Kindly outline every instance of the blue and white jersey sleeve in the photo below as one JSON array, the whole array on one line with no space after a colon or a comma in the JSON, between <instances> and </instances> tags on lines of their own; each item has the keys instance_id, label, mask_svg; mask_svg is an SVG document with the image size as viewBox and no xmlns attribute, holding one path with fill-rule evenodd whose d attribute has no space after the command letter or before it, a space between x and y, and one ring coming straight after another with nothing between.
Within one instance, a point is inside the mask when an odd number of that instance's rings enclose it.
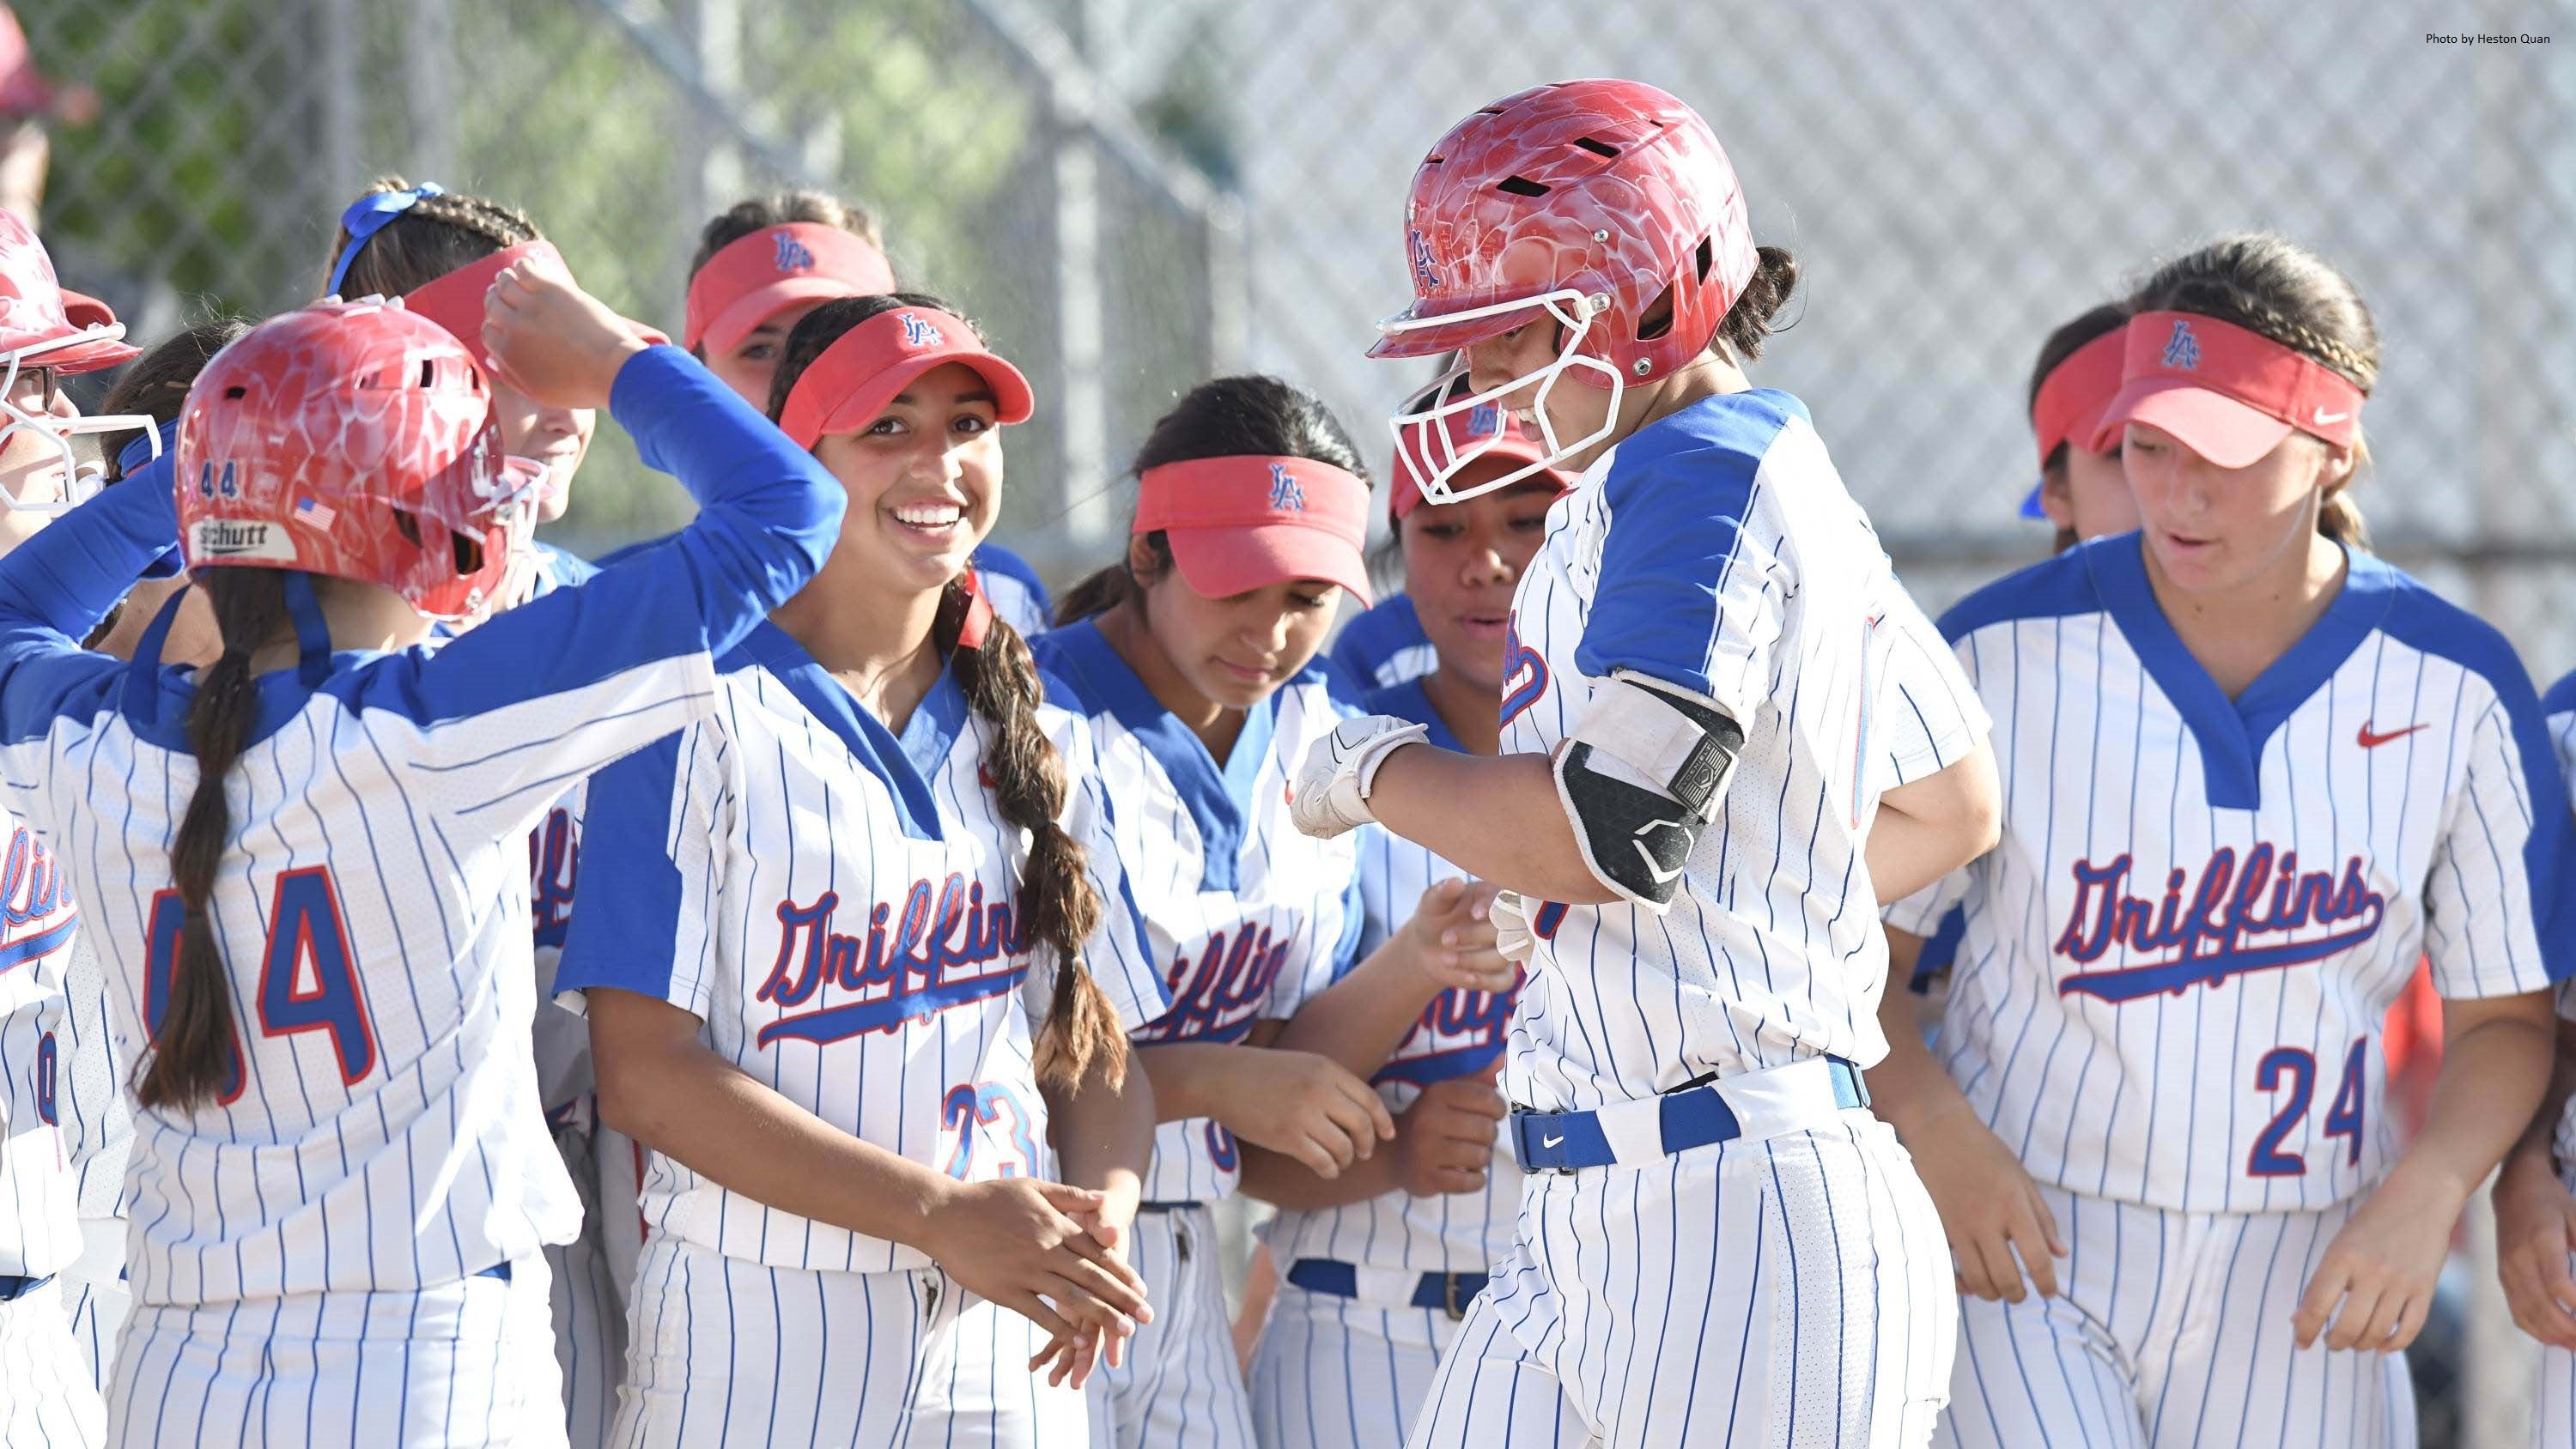
<instances>
[{"instance_id":1,"label":"blue and white jersey sleeve","mask_svg":"<svg viewBox=\"0 0 2576 1449\"><path fill-rule=\"evenodd\" d=\"M1669 434L1625 444L1601 486L1614 519L1593 565L1599 582L1574 658L1585 676L1606 680L1615 670L1630 669L1705 696L1748 727L1771 698L1775 675L1773 658L1785 621L1785 591L1795 573L1787 531L1757 495L1754 471L1686 437L1677 448Z\"/></svg>"},{"instance_id":2,"label":"blue and white jersey sleeve","mask_svg":"<svg viewBox=\"0 0 2576 1449\"><path fill-rule=\"evenodd\" d=\"M1053 604L1041 576L1023 558L997 545L987 543L975 549L971 560L983 593L998 615L1025 639L1037 637L1051 627Z\"/></svg>"},{"instance_id":3,"label":"blue and white jersey sleeve","mask_svg":"<svg viewBox=\"0 0 2576 1449\"><path fill-rule=\"evenodd\" d=\"M1877 782L1879 793L1939 773L1970 753L1991 731L1991 719L1955 653L1907 592L1891 575L1886 599L1874 622L1887 650L1883 663L1870 656L1883 672L1872 706L1878 728L1862 727L1862 739L1882 741L1880 748L1870 750L1872 766L1883 766L1886 776Z\"/></svg>"},{"instance_id":4,"label":"blue and white jersey sleeve","mask_svg":"<svg viewBox=\"0 0 2576 1449\"><path fill-rule=\"evenodd\" d=\"M581 1005L583 988L606 985L660 1000L706 1020L712 1013L723 967L717 957L715 933L732 858L722 843L731 837L735 790L727 766L732 752L720 729L702 723L648 745L594 775L588 783L582 829L591 846L584 863L593 873L593 888L575 915L556 984L567 1005Z\"/></svg>"},{"instance_id":5,"label":"blue and white jersey sleeve","mask_svg":"<svg viewBox=\"0 0 2576 1449\"><path fill-rule=\"evenodd\" d=\"M1414 602L1407 593L1391 594L1345 624L1329 650L1330 665L1359 690L1368 691L1390 688L1430 674L1437 668L1438 656L1421 624Z\"/></svg>"},{"instance_id":6,"label":"blue and white jersey sleeve","mask_svg":"<svg viewBox=\"0 0 2576 1449\"><path fill-rule=\"evenodd\" d=\"M1040 718L1062 759L1068 787L1063 827L1084 852L1086 873L1100 904L1100 919L1085 947L1085 965L1118 1013L1121 1026L1131 1032L1162 1016L1171 1005L1147 928L1118 850L1113 810L1088 719L1078 708L1049 705L1040 710ZM1049 999L1041 994L1032 1008L1032 1027L1044 1020ZM1032 992L1040 987L1044 973L1031 970Z\"/></svg>"},{"instance_id":7,"label":"blue and white jersey sleeve","mask_svg":"<svg viewBox=\"0 0 2576 1449\"><path fill-rule=\"evenodd\" d=\"M2516 663L2507 677L2486 677L2496 693L2458 743L2467 755L2424 886L2424 944L2437 994L2450 998L2490 997L2539 990L2576 972L2576 878L2566 786L2538 701Z\"/></svg>"}]
</instances>

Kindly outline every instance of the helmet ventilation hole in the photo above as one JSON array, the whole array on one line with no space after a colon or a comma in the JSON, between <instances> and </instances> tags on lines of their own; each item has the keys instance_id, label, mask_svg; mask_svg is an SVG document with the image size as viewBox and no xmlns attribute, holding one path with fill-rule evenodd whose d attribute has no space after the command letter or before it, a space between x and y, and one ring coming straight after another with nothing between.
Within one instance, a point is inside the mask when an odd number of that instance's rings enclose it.
<instances>
[{"instance_id":1,"label":"helmet ventilation hole","mask_svg":"<svg viewBox=\"0 0 2576 1449\"><path fill-rule=\"evenodd\" d=\"M1550 193L1551 187L1514 174L1498 183L1496 188L1504 193L1531 198L1541 197Z\"/></svg>"},{"instance_id":2,"label":"helmet ventilation hole","mask_svg":"<svg viewBox=\"0 0 2576 1449\"><path fill-rule=\"evenodd\" d=\"M246 397L247 391L246 386L234 385L224 388L223 397L227 400L237 400Z\"/></svg>"},{"instance_id":3,"label":"helmet ventilation hole","mask_svg":"<svg viewBox=\"0 0 2576 1449\"><path fill-rule=\"evenodd\" d=\"M1578 137L1572 144L1596 155L1606 158L1615 159L1620 153L1620 148L1592 137Z\"/></svg>"},{"instance_id":4,"label":"helmet ventilation hole","mask_svg":"<svg viewBox=\"0 0 2576 1449\"><path fill-rule=\"evenodd\" d=\"M436 366L435 359L425 357L421 360L419 385L426 390L436 386Z\"/></svg>"}]
</instances>

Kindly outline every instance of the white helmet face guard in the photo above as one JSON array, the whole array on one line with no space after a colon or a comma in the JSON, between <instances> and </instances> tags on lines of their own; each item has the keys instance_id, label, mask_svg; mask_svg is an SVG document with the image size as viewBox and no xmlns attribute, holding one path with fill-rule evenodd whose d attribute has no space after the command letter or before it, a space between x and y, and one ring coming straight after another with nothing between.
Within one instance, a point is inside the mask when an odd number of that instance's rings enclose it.
<instances>
[{"instance_id":1,"label":"white helmet face guard","mask_svg":"<svg viewBox=\"0 0 2576 1449\"><path fill-rule=\"evenodd\" d=\"M12 401L21 371L43 366L42 356L68 347L121 336L122 327L92 329L55 341L5 354L5 366L0 366L0 455L22 436L33 438L60 458L60 495L50 499L22 498L12 489L0 485L0 508L49 516L67 511L96 493L107 471L103 462L82 462L72 441L75 437L140 430L147 436L152 457L159 457L161 444L156 420L142 415L105 415L64 418L48 412L31 412Z\"/></svg>"},{"instance_id":2,"label":"white helmet face guard","mask_svg":"<svg viewBox=\"0 0 2576 1449\"><path fill-rule=\"evenodd\" d=\"M1416 478L1426 502L1444 505L1495 491L1531 478L1605 439L1616 430L1625 377L1611 363L1579 351L1589 328L1612 305L1607 295L1589 295L1569 289L1430 318L1382 323L1381 332L1388 336L1540 308L1564 329L1559 355L1549 364L1483 392L1470 393L1389 419L1402 467L1417 456L1431 464L1432 476ZM1530 403L1542 456L1514 470L1464 489L1451 488L1449 481L1487 452L1504 436L1499 430L1462 448L1455 445L1446 424L1450 418L1500 401L1536 382L1537 389ZM1553 387L1568 371L1593 371L1606 380L1610 404L1602 426L1579 440L1559 440L1545 406ZM1463 357L1459 366L1432 386L1425 396L1442 397L1467 370Z\"/></svg>"}]
</instances>

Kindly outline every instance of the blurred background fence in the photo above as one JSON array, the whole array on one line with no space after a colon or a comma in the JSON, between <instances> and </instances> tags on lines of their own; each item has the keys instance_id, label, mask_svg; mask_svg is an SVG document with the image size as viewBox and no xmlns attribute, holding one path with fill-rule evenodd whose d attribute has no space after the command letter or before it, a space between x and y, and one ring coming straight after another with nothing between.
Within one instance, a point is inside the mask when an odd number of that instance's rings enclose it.
<instances>
[{"instance_id":1,"label":"blurred background fence","mask_svg":"<svg viewBox=\"0 0 2576 1449\"><path fill-rule=\"evenodd\" d=\"M1406 298L1399 215L1412 164L1447 122L1496 95L1564 75L1624 73L1667 86L1707 113L1744 177L1758 238L1796 251L1804 280L1760 379L1800 394L1917 591L1931 607L2046 549L2044 531L2012 515L2033 470L2021 407L2031 355L2049 327L2115 292L2153 258L2239 226L2280 228L2339 260L2375 305L2388 356L2369 422L2377 469L2360 494L2386 553L2507 628L2545 684L2576 654L2576 5L2492 0L2126 4L2023 0L1825 5L1690 0L18 0L40 67L101 93L94 123L56 127L43 229L71 283L106 294L148 339L216 308L259 314L316 294L337 211L373 175L391 171L486 193L529 210L593 288L630 314L674 325L698 225L748 190L804 184L847 194L881 218L903 278L957 298L1039 385L1040 419L1013 434L1004 536L1059 580L1110 554L1130 501L1122 461L1176 391L1223 369L1272 369L1323 391L1373 456L1384 457L1382 414L1421 373L1359 360L1375 321ZM2530 1348L2485 1304L2464 1345L2431 1358L2426 1443L2522 1443ZM594 550L674 524L686 504L604 429L561 541ZM2550 44L2430 45L2427 28L2550 37Z\"/></svg>"}]
</instances>

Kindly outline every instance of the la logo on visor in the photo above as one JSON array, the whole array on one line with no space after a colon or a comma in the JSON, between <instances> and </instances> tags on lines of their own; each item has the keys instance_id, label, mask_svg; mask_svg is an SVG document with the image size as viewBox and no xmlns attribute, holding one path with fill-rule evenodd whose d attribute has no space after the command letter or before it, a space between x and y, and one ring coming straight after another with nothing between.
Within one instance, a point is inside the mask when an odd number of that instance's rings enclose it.
<instances>
[{"instance_id":1,"label":"la logo on visor","mask_svg":"<svg viewBox=\"0 0 2576 1449\"><path fill-rule=\"evenodd\" d=\"M1470 411L1467 423L1467 432L1471 438L1480 439L1494 436L1501 431L1501 411L1498 404L1489 402L1477 406Z\"/></svg>"},{"instance_id":2,"label":"la logo on visor","mask_svg":"<svg viewBox=\"0 0 2576 1449\"><path fill-rule=\"evenodd\" d=\"M2173 331L2161 356L2161 366L2176 370L2196 371L2200 357L2200 348L2190 323L2185 320L2177 320L2173 325Z\"/></svg>"},{"instance_id":3,"label":"la logo on visor","mask_svg":"<svg viewBox=\"0 0 2576 1449\"><path fill-rule=\"evenodd\" d=\"M1271 487L1269 506L1273 511L1305 511L1307 506L1301 483L1281 463L1274 462L1269 465L1271 477Z\"/></svg>"},{"instance_id":4,"label":"la logo on visor","mask_svg":"<svg viewBox=\"0 0 2576 1449\"><path fill-rule=\"evenodd\" d=\"M791 233L781 232L775 236L774 268L781 272L812 270L817 264L815 255Z\"/></svg>"},{"instance_id":5,"label":"la logo on visor","mask_svg":"<svg viewBox=\"0 0 2576 1449\"><path fill-rule=\"evenodd\" d=\"M941 344L944 340L943 335L931 324L908 312L900 315L906 347L918 349Z\"/></svg>"}]
</instances>

